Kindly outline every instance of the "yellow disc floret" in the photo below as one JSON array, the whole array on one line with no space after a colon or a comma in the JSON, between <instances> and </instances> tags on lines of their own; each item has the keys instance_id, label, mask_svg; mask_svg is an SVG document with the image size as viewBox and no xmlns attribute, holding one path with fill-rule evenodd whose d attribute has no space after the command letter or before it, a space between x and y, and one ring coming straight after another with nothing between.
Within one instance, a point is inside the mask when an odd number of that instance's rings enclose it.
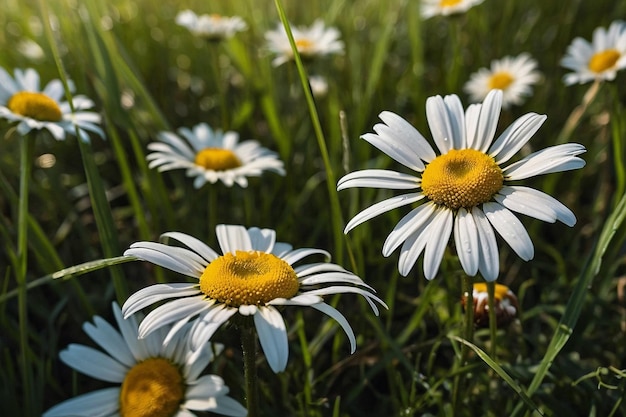
<instances>
[{"instance_id":1,"label":"yellow disc floret","mask_svg":"<svg viewBox=\"0 0 626 417\"><path fill-rule=\"evenodd\" d=\"M200 166L208 170L219 171L224 171L240 167L242 163L234 152L228 149L218 148L205 148L196 154L195 160L195 164Z\"/></svg>"},{"instance_id":2,"label":"yellow disc floret","mask_svg":"<svg viewBox=\"0 0 626 417\"><path fill-rule=\"evenodd\" d=\"M461 0L441 0L440 3L440 7L446 8L444 7L450 7L458 5L460 2L461 4Z\"/></svg>"},{"instance_id":3,"label":"yellow disc floret","mask_svg":"<svg viewBox=\"0 0 626 417\"><path fill-rule=\"evenodd\" d=\"M16 114L40 121L46 121L55 122L60 121L62 117L62 113L57 102L44 94L33 92L21 91L10 97L7 104L7 108Z\"/></svg>"},{"instance_id":4,"label":"yellow disc floret","mask_svg":"<svg viewBox=\"0 0 626 417\"><path fill-rule=\"evenodd\" d=\"M596 73L600 73L605 71L615 66L616 63L620 57L620 53L614 49L609 49L597 53L592 56L588 64L590 70Z\"/></svg>"},{"instance_id":5,"label":"yellow disc floret","mask_svg":"<svg viewBox=\"0 0 626 417\"><path fill-rule=\"evenodd\" d=\"M457 150L453 149L447 153L439 156L429 163L422 174L421 185L423 194L435 203L455 210L462 207L469 208L490 200L496 192L502 188L503 182L503 175L500 168L491 157L479 151L472 149Z\"/></svg>"},{"instance_id":6,"label":"yellow disc floret","mask_svg":"<svg viewBox=\"0 0 626 417\"><path fill-rule=\"evenodd\" d=\"M505 71L501 71L495 73L490 77L488 85L489 89L496 89L505 90L514 80L513 76L509 73Z\"/></svg>"},{"instance_id":7,"label":"yellow disc floret","mask_svg":"<svg viewBox=\"0 0 626 417\"><path fill-rule=\"evenodd\" d=\"M235 254L228 253L216 259L209 264L200 278L200 289L206 296L231 306L237 307L243 305L263 305L276 298L291 298L297 293L299 286L297 276L293 268L285 261L269 253L255 251L249 252L237 250Z\"/></svg>"},{"instance_id":8,"label":"yellow disc floret","mask_svg":"<svg viewBox=\"0 0 626 417\"><path fill-rule=\"evenodd\" d=\"M125 377L120 390L120 416L125 417L173 417L177 413L184 398L185 387L180 369L167 359L158 357L144 360L129 370Z\"/></svg>"}]
</instances>

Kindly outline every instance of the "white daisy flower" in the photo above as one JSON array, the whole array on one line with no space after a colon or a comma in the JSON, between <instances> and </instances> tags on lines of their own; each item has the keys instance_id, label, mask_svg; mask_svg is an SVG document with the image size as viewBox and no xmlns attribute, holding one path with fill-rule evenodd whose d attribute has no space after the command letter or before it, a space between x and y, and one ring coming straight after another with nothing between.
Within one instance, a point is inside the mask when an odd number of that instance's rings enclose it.
<instances>
[{"instance_id":1,"label":"white daisy flower","mask_svg":"<svg viewBox=\"0 0 626 417\"><path fill-rule=\"evenodd\" d=\"M322 98L326 96L329 88L327 80L323 76L317 75L311 75L309 78L309 83L314 97L318 98Z\"/></svg>"},{"instance_id":2,"label":"white daisy flower","mask_svg":"<svg viewBox=\"0 0 626 417\"><path fill-rule=\"evenodd\" d=\"M498 89L503 91L503 98L502 107L507 108L511 105L521 105L524 99L532 94L532 85L538 82L541 75L536 69L538 64L529 54L524 53L514 57L508 56L501 59L492 61L490 68L481 68L470 76L470 80L465 84L464 89L470 96L470 100L474 102L479 102L484 100L489 92L494 89Z\"/></svg>"},{"instance_id":3,"label":"white daisy flower","mask_svg":"<svg viewBox=\"0 0 626 417\"><path fill-rule=\"evenodd\" d=\"M248 28L246 23L240 16L227 17L216 14L206 14L198 15L191 10L185 10L178 13L176 20L177 24L186 28L195 36L201 37L210 40L217 40L228 39L234 36L236 33L244 31Z\"/></svg>"},{"instance_id":4,"label":"white daisy flower","mask_svg":"<svg viewBox=\"0 0 626 417\"><path fill-rule=\"evenodd\" d=\"M606 31L603 27L596 28L593 33L593 38L591 43L579 37L575 38L568 47L566 56L560 62L562 66L575 72L564 75L563 81L566 85L581 84L595 80L614 80L618 71L626 67L626 25L621 21L614 21Z\"/></svg>"},{"instance_id":5,"label":"white daisy flower","mask_svg":"<svg viewBox=\"0 0 626 417\"><path fill-rule=\"evenodd\" d=\"M139 337L145 337L155 330L174 322L174 330L195 317L190 334L191 348L196 349L207 343L217 329L235 315L252 316L262 348L272 370L279 373L286 368L289 350L285 323L279 309L283 306L310 306L335 319L347 334L353 353L356 348L356 338L346 318L333 307L324 302L323 296L345 293L355 293L363 296L378 316L378 309L375 302L385 305L360 278L335 264L323 262L293 266L298 261L312 255L330 256L325 250L306 248L293 250L290 244L275 241L275 230L229 225L217 225L216 232L223 255L219 254L199 240L178 232L165 233L161 237L175 239L189 248L175 247L153 242L139 242L132 245L125 253L197 279L196 283L157 284L143 289L132 295L123 306L124 317L128 317L145 307L161 301L167 301L147 315L139 327Z\"/></svg>"},{"instance_id":6,"label":"white daisy flower","mask_svg":"<svg viewBox=\"0 0 626 417\"><path fill-rule=\"evenodd\" d=\"M380 117L384 123L373 126L376 133L365 134L361 137L400 163L417 172L418 176L388 170L370 169L351 173L338 180L338 190L356 187L367 187L412 190L416 191L384 200L360 212L345 226L346 233L358 225L389 210L422 201L397 224L384 243L383 255L388 256L400 246L399 272L406 277L424 250L424 274L427 279L435 278L450 236L454 232L456 251L464 271L472 277L479 271L486 280L495 280L499 272L499 259L494 228L522 259L529 260L534 256L533 244L523 225L512 212L518 212L548 222L560 221L571 227L576 221L574 214L556 199L538 190L508 183L539 175L577 169L584 166L586 162L576 156L586 151L583 145L577 144L558 145L535 152L516 162L504 166L527 142L546 120L546 116L529 112L515 121L494 141L494 136L501 108L502 94L501 90L491 90L483 103L469 106L465 113L457 95L429 97L426 103L427 118L434 141L440 152L439 156L419 132L400 116L390 112L381 112Z\"/></svg>"},{"instance_id":7,"label":"white daisy flower","mask_svg":"<svg viewBox=\"0 0 626 417\"><path fill-rule=\"evenodd\" d=\"M278 159L277 154L261 146L257 141L249 140L239 143L239 134L232 131L223 132L219 130L214 131L204 122L193 127L193 129L183 128L178 129L179 136L171 132L161 132L157 135L160 142L149 143L148 149L154 152L147 155L150 169L157 167L160 172L178 169L186 169L187 177L195 177L194 184L195 188L200 188L207 182L214 184L219 180L229 187L236 183L242 187L247 187L248 182L247 177L258 177L265 171L270 171L285 176L283 162Z\"/></svg>"},{"instance_id":8,"label":"white daisy flower","mask_svg":"<svg viewBox=\"0 0 626 417\"><path fill-rule=\"evenodd\" d=\"M323 56L333 54L343 54L344 48L344 44L340 39L340 33L338 29L334 27L325 27L324 21L317 19L310 28L302 27L290 27L299 53L304 58L312 58L316 56ZM276 29L266 32L265 36L269 50L277 55L272 62L273 66L277 67L288 61L293 59L293 52L290 45L288 37L283 25L279 23Z\"/></svg>"},{"instance_id":9,"label":"white daisy flower","mask_svg":"<svg viewBox=\"0 0 626 417\"><path fill-rule=\"evenodd\" d=\"M89 136L86 131L94 132L104 138L104 133L98 125L101 121L101 116L97 113L85 110L94 107L93 101L82 95L73 96L72 101L75 112L71 112L70 103L61 100L64 96L64 89L60 80L56 79L51 81L40 91L40 76L35 70L30 68L25 70L15 69L13 78L0 66L0 117L13 122L18 122L17 130L20 135L25 135L32 130L47 129L57 141L65 139L66 132L75 136L77 126L81 141L89 142ZM70 87L73 92L73 86L70 82Z\"/></svg>"},{"instance_id":10,"label":"white daisy flower","mask_svg":"<svg viewBox=\"0 0 626 417\"><path fill-rule=\"evenodd\" d=\"M165 341L168 328L163 328L142 339L138 339L138 330L136 316L124 320L118 304L113 302L113 310L119 331L101 317L96 316L93 323L85 322L83 329L106 353L84 345L72 344L59 354L62 361L77 371L94 378L117 385L75 397L58 404L44 413L42 417L117 417L121 416L182 417L194 417L193 411L206 411L231 416L247 416L247 410L238 402L227 396L229 389L219 376L208 374L200 376L214 356L212 347L221 351L221 346L207 344L195 352L189 351L187 337L189 325Z\"/></svg>"},{"instance_id":11,"label":"white daisy flower","mask_svg":"<svg viewBox=\"0 0 626 417\"><path fill-rule=\"evenodd\" d=\"M421 5L421 16L426 19L439 15L446 16L453 14L465 12L474 6L483 2L485 0L422 0Z\"/></svg>"}]
</instances>

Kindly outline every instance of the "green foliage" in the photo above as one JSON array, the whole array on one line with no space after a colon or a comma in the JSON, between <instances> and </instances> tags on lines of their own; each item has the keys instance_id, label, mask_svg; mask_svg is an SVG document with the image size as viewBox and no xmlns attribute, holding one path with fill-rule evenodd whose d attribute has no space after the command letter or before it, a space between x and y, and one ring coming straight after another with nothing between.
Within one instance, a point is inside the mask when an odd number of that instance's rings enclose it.
<instances>
[{"instance_id":1,"label":"green foliage","mask_svg":"<svg viewBox=\"0 0 626 417\"><path fill-rule=\"evenodd\" d=\"M71 138L59 142L44 134L21 139L9 123L0 119L0 236L4 249L0 254L0 402L5 415L37 416L58 402L105 385L70 370L57 356L70 343L92 344L80 327L96 313L110 320L110 303L154 282L181 281L175 273L116 258L135 240L155 240L166 231L186 232L216 247L215 225L221 223L274 228L279 239L300 247L323 247L375 289L390 308L377 318L356 296L333 299L357 334L358 349L352 356L344 334L334 322L311 309L284 312L289 327L290 359L287 371L275 376L264 361L258 361L261 415L326 416L492 416L533 414L551 416L626 415L624 372L626 318L624 273L625 158L623 140L626 136L624 72L584 98L593 84L565 87L559 61L576 35L590 40L594 29L626 15L626 3L609 0L557 2L529 0L523 2L488 0L460 15L421 20L417 0L320 0L285 3L285 17L294 25L309 25L318 17L341 31L345 54L303 62L300 71L292 61L274 69L262 35L280 22L274 2L105 0L37 2L5 0L0 17L0 65L12 73L14 68L36 68L44 83L53 78L72 79L78 92L92 98L103 115L106 141L94 136L90 145ZM470 74L495 59L526 52L535 58L544 77L525 104L503 111L499 131L526 112L547 113L548 119L522 152L526 153L568 140L586 145L585 169L528 180L524 184L546 191L571 208L578 220L574 228L521 217L535 245L535 259L524 263L500 240L501 281L518 294L521 315L509 327L497 329L495 341L487 330L477 330L472 341L465 340L461 298L464 279L452 249L447 252L437 277L431 283L423 278L420 262L406 279L397 274L397 252L385 259L380 253L385 237L407 210L394 210L360 226L343 239L336 227L362 209L394 194L387 190L363 189L333 193L335 179L349 171L367 168L404 169L358 137L376 125L380 111L390 110L404 117L429 138L425 112L426 97L456 93L468 104L462 89ZM253 138L280 154L288 175L252 178L247 189L216 184L195 190L183 171L159 173L147 167L146 148L159 131L204 123L221 130L236 130L242 139ZM242 16L250 28L227 41L211 44L195 37L174 22L177 12L189 8L197 12ZM239 340L225 327L215 337L228 348L212 369L225 378L233 397L243 402L243 369ZM301 71L326 77L329 86L326 96L313 98L301 88ZM29 38L43 49L43 56L29 58L16 47ZM28 194L28 207L20 206L23 193Z\"/></svg>"}]
</instances>

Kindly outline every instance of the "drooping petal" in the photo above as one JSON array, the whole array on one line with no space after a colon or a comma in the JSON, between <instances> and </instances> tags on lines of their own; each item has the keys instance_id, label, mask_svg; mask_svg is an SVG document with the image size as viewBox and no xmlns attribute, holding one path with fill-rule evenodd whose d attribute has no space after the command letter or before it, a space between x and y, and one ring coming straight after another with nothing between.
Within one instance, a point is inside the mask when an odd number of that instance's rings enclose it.
<instances>
[{"instance_id":1,"label":"drooping petal","mask_svg":"<svg viewBox=\"0 0 626 417\"><path fill-rule=\"evenodd\" d=\"M402 218L396 225L384 242L382 252L385 257L389 256L391 253L413 234L420 234L430 222L434 216L436 211L436 205L431 203L425 203L414 209Z\"/></svg>"},{"instance_id":2,"label":"drooping petal","mask_svg":"<svg viewBox=\"0 0 626 417\"><path fill-rule=\"evenodd\" d=\"M405 194L393 197L379 202L365 209L356 215L349 221L344 230L345 234L359 225L379 215L396 208L411 204L424 198L425 197L421 192L415 193Z\"/></svg>"},{"instance_id":3,"label":"drooping petal","mask_svg":"<svg viewBox=\"0 0 626 417\"><path fill-rule=\"evenodd\" d=\"M474 207L471 212L473 218L477 228L480 249L479 254L479 264L478 269L485 280L489 281L493 281L497 279L499 272L499 256L497 243L494 231L487 218L483 212L478 207Z\"/></svg>"},{"instance_id":4,"label":"drooping petal","mask_svg":"<svg viewBox=\"0 0 626 417\"><path fill-rule=\"evenodd\" d=\"M253 316L256 329L258 333L260 343L267 360L272 370L276 373L284 371L287 365L289 350L285 323L280 313L273 306L259 307L259 312Z\"/></svg>"},{"instance_id":5,"label":"drooping petal","mask_svg":"<svg viewBox=\"0 0 626 417\"><path fill-rule=\"evenodd\" d=\"M573 170L581 168L585 165L585 161L577 156L587 151L584 146L576 143L567 143L546 148L531 154L521 160L510 165L502 170L506 180L520 180L543 174Z\"/></svg>"},{"instance_id":6,"label":"drooping petal","mask_svg":"<svg viewBox=\"0 0 626 417\"><path fill-rule=\"evenodd\" d=\"M430 236L437 236L437 239L429 239L426 244L424 256L424 274L427 279L432 279L436 276L448 242L449 240L453 225L453 216L452 211L446 208L437 209L436 215L432 219L428 226Z\"/></svg>"},{"instance_id":7,"label":"drooping petal","mask_svg":"<svg viewBox=\"0 0 626 417\"><path fill-rule=\"evenodd\" d=\"M548 222L552 223L558 220L571 227L576 223L576 218L573 212L564 205L554 198L543 192L528 187L518 186L504 186L493 198L505 207L511 210Z\"/></svg>"},{"instance_id":8,"label":"drooping petal","mask_svg":"<svg viewBox=\"0 0 626 417\"><path fill-rule=\"evenodd\" d=\"M120 387L112 387L99 390L75 397L56 405L43 413L42 417L58 417L79 416L108 417L115 416L119 409L119 403Z\"/></svg>"},{"instance_id":9,"label":"drooping petal","mask_svg":"<svg viewBox=\"0 0 626 417\"><path fill-rule=\"evenodd\" d=\"M493 227L520 257L526 261L532 259L534 255L534 247L528 233L517 217L504 207L498 203L489 202L483 204L483 210L489 221Z\"/></svg>"},{"instance_id":10,"label":"drooping petal","mask_svg":"<svg viewBox=\"0 0 626 417\"><path fill-rule=\"evenodd\" d=\"M82 373L96 379L114 383L121 383L124 379L127 372L128 368L104 353L100 351L87 346L75 344L70 344L66 349L60 352L59 356L61 360L69 366Z\"/></svg>"},{"instance_id":11,"label":"drooping petal","mask_svg":"<svg viewBox=\"0 0 626 417\"><path fill-rule=\"evenodd\" d=\"M466 274L473 277L478 271L480 249L479 244L478 231L472 214L464 208L460 208L455 216L454 233L454 237L457 254L460 262Z\"/></svg>"},{"instance_id":12,"label":"drooping petal","mask_svg":"<svg viewBox=\"0 0 626 417\"><path fill-rule=\"evenodd\" d=\"M356 338L353 331L346 318L337 310L333 307L325 303L319 303L311 306L334 319L342 328L346 334L350 342L351 350L351 354L355 352L356 348Z\"/></svg>"},{"instance_id":13,"label":"drooping petal","mask_svg":"<svg viewBox=\"0 0 626 417\"><path fill-rule=\"evenodd\" d=\"M342 177L338 182L337 190L340 191L348 188L365 187L391 189L414 189L419 188L419 179L411 175L388 170L374 169L356 171Z\"/></svg>"},{"instance_id":14,"label":"drooping petal","mask_svg":"<svg viewBox=\"0 0 626 417\"><path fill-rule=\"evenodd\" d=\"M204 294L190 297L179 298L169 301L153 310L144 318L139 327L139 338L145 337L155 330L169 324L176 322L185 318L195 316L210 308L213 303L205 298Z\"/></svg>"},{"instance_id":15,"label":"drooping petal","mask_svg":"<svg viewBox=\"0 0 626 417\"><path fill-rule=\"evenodd\" d=\"M167 238L171 238L176 240L182 243L204 258L207 262L211 262L219 256L218 253L211 248L203 242L196 238L186 234L178 232L169 232L161 234L161 239Z\"/></svg>"}]
</instances>

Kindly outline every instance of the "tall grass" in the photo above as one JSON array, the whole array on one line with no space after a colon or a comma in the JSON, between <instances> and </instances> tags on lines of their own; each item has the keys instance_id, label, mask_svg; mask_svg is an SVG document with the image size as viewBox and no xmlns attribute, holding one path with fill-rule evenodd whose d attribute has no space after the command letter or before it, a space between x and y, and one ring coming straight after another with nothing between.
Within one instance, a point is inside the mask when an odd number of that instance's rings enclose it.
<instances>
[{"instance_id":1,"label":"tall grass","mask_svg":"<svg viewBox=\"0 0 626 417\"><path fill-rule=\"evenodd\" d=\"M110 318L110 304L151 283L182 279L174 273L117 258L134 240L156 240L161 233L174 230L189 233L215 247L214 225L221 223L273 228L280 239L298 246L327 248L345 268L356 271L390 306L378 319L365 304L347 297L334 299L353 327L359 344L354 355L336 323L308 310L288 315L291 357L286 372L274 375L263 361L257 361L261 415L327 416L382 416L625 415L626 310L623 245L626 234L624 139L626 135L624 73L611 83L564 87L559 61L574 36L590 39L594 30L626 15L626 4L609 0L558 2L489 0L461 15L421 20L418 1L326 0L282 2L291 25L310 25L317 17L341 30L345 54L272 68L270 55L264 48L263 33L281 23L274 1L238 2L116 0L25 2L5 0L0 15L0 66L7 69L34 67L45 82L53 78L72 79L78 92L92 98L103 115L106 141L94 136L89 145L72 138L59 142L44 134L21 139L8 123L0 119L0 241L0 402L5 416L37 416L58 402L104 385L68 369L57 356L70 343L91 343L80 327L95 314ZM528 185L549 192L573 210L579 222L572 228L521 217L535 245L535 259L524 263L504 244L500 245L501 282L517 292L521 312L513 325L498 329L494 341L488 329L476 329L473 341L465 340L461 299L464 278L453 250L447 251L437 278L428 282L422 275L420 261L406 279L398 275L396 252L386 259L380 254L384 239L407 210L394 210L358 227L345 239L337 228L361 209L392 195L388 190L365 189L342 191L333 203L334 179L354 169L386 168L403 170L358 137L371 130L383 109L405 117L429 138L424 102L431 95L457 94L468 104L462 88L471 73L495 59L528 51L538 62L543 78L525 104L503 112L499 131L522 114L532 111L549 116L523 153L571 140L586 145L585 169L524 181ZM288 175L252 178L247 189L208 185L197 191L181 170L160 174L146 165L147 146L159 131L202 123L255 139L279 153ZM196 38L174 22L175 14L186 7L200 13L242 16L250 28L229 41L211 44ZM234 398L244 398L241 350L237 338L226 329L215 335L228 348L211 369L225 378ZM303 73L325 76L330 87L324 97L311 97L301 84ZM26 38L37 42L45 54L28 58L16 47Z\"/></svg>"}]
</instances>

